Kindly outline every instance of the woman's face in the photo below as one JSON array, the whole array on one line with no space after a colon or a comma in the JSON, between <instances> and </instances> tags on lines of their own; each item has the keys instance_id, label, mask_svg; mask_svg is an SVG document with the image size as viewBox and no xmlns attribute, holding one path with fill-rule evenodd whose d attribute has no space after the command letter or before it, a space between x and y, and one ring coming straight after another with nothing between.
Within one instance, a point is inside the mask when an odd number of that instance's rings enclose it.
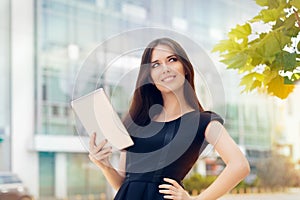
<instances>
[{"instance_id":1,"label":"woman's face","mask_svg":"<svg viewBox=\"0 0 300 200\"><path fill-rule=\"evenodd\" d=\"M183 65L178 59L177 56L169 46L165 45L157 45L154 49L152 53L151 62L151 67L150 74L152 79L158 90L159 90L163 93L174 92L183 87L185 80L185 73Z\"/></svg>"}]
</instances>

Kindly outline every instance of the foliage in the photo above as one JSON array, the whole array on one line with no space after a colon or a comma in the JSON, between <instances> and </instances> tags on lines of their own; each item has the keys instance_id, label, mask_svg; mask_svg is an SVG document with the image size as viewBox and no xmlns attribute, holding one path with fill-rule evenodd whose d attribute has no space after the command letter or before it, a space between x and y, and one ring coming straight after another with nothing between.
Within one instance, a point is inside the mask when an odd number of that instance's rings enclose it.
<instances>
[{"instance_id":1,"label":"foliage","mask_svg":"<svg viewBox=\"0 0 300 200\"><path fill-rule=\"evenodd\" d=\"M191 194L193 190L197 190L199 192L204 189L206 189L209 185L213 183L213 182L216 178L216 176L208 176L204 177L197 173L195 173L188 178L184 179L183 183L186 190Z\"/></svg>"},{"instance_id":2,"label":"foliage","mask_svg":"<svg viewBox=\"0 0 300 200\"><path fill-rule=\"evenodd\" d=\"M298 186L299 182L298 182L300 179L299 172L295 170L294 165L290 160L290 159L284 156L276 154L273 154L272 156L261 161L257 164L257 174L259 178L260 182L260 186L274 188L282 187L283 188L285 187Z\"/></svg>"},{"instance_id":3,"label":"foliage","mask_svg":"<svg viewBox=\"0 0 300 200\"><path fill-rule=\"evenodd\" d=\"M248 181L247 183L245 179L238 183L239 184L235 186L235 189L240 189L244 188L244 189L248 188L255 187L259 186L260 182L259 184L259 178L257 177L256 176L255 180L253 180L250 184Z\"/></svg>"},{"instance_id":4,"label":"foliage","mask_svg":"<svg viewBox=\"0 0 300 200\"><path fill-rule=\"evenodd\" d=\"M299 14L300 4L300 0L256 0L256 3L263 8L257 15L242 25L238 25L228 33L228 39L220 41L212 50L214 52L219 52L222 58L221 62L227 65L227 68L236 70L243 76L239 84L244 87L243 92L249 92L255 89L266 92L271 95L284 99L293 91L294 85L300 78L300 44L299 40L300 36L300 19ZM254 27L264 27L264 31L258 32Z\"/></svg>"},{"instance_id":5,"label":"foliage","mask_svg":"<svg viewBox=\"0 0 300 200\"><path fill-rule=\"evenodd\" d=\"M187 190L191 195L194 190L195 190L199 193L210 185L216 180L217 176L202 176L198 173L195 173L188 178L184 179L183 183L184 185L185 190ZM243 189L251 187L257 187L259 184L259 180L257 177L252 183L248 183L244 180L242 180L236 187L235 185L235 189Z\"/></svg>"}]
</instances>

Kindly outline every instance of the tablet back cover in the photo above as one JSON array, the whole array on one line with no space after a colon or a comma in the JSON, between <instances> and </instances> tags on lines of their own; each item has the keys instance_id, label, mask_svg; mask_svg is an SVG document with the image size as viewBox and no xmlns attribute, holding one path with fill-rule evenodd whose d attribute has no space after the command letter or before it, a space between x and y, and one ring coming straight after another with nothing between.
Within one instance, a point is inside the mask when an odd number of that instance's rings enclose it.
<instances>
[{"instance_id":1,"label":"tablet back cover","mask_svg":"<svg viewBox=\"0 0 300 200\"><path fill-rule=\"evenodd\" d=\"M89 135L95 132L97 133L96 144L99 144L105 137L108 141L109 145L116 149L121 150L128 147L133 145L133 142L130 136L118 115L111 104L109 99L106 94L102 87L86 95L72 101L71 104L73 110L84 128Z\"/></svg>"}]
</instances>

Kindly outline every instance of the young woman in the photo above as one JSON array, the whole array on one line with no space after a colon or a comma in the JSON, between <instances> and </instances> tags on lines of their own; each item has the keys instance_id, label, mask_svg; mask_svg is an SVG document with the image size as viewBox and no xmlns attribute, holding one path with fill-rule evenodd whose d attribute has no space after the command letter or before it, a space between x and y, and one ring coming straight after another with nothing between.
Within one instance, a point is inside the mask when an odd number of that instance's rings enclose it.
<instances>
[{"instance_id":1,"label":"young woman","mask_svg":"<svg viewBox=\"0 0 300 200\"><path fill-rule=\"evenodd\" d=\"M90 159L101 169L107 180L117 192L114 200L160 200L165 199L188 200L192 199L207 200L212 200L224 195L249 174L249 166L248 162L236 144L229 135L223 126L223 119L215 113L208 111L204 111L196 95L194 85L194 72L193 67L184 50L178 43L168 38L161 38L153 41L148 45L143 54L135 90L129 111L123 122L134 140L134 145L121 152L119 169L114 169L108 160L111 153L111 147L105 147L106 141L95 145L95 133L90 140ZM204 191L199 196L191 196L185 191L181 182L197 160L207 143L211 143L227 165L215 181Z\"/></svg>"}]
</instances>

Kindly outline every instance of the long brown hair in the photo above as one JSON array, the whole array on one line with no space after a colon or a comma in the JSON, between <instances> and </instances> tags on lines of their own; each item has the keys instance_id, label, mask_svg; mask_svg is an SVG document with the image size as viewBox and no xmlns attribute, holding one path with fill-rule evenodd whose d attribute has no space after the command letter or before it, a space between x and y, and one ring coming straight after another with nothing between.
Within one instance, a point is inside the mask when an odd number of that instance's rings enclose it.
<instances>
[{"instance_id":1,"label":"long brown hair","mask_svg":"<svg viewBox=\"0 0 300 200\"><path fill-rule=\"evenodd\" d=\"M187 102L190 106L196 110L203 111L203 109L197 97L195 92L194 79L194 70L192 65L186 53L182 47L175 41L169 38L160 38L150 42L144 51L142 56L141 63L137 80L133 97L129 110L127 114L124 119L124 124L128 129L132 123L136 124L140 126L144 126L148 124L151 120L149 111L152 106L156 104L162 105L157 109L151 110L151 115L157 114L161 112L161 108L164 104L161 92L159 91L153 83L150 74L150 68L152 53L155 47L159 45L165 45L171 48L174 52L178 59L183 65L185 73L184 94Z\"/></svg>"}]
</instances>

